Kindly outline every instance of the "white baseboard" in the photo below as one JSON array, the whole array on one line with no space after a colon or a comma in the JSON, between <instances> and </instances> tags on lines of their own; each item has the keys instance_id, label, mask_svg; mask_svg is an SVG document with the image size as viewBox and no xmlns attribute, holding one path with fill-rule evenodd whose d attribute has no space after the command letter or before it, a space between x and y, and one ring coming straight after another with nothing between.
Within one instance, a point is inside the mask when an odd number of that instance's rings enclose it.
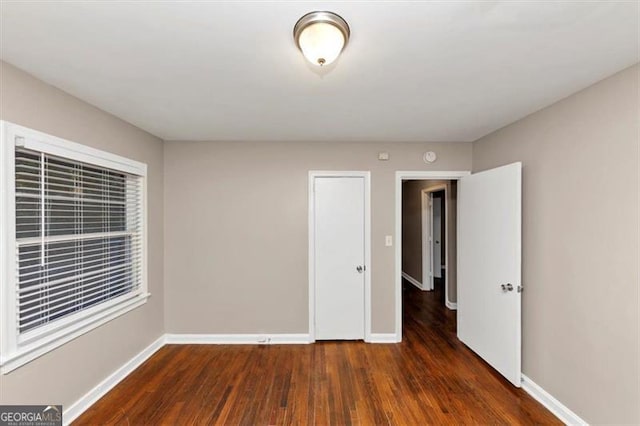
<instances>
[{"instance_id":1,"label":"white baseboard","mask_svg":"<svg viewBox=\"0 0 640 426\"><path fill-rule=\"evenodd\" d=\"M302 333L300 334L166 334L160 337L150 345L106 378L77 401L64 410L63 417L63 424L68 425L76 419L84 412L161 348L166 344L307 344L312 343L309 334ZM370 335L369 343L395 343L400 342L394 333L375 333Z\"/></svg>"},{"instance_id":2,"label":"white baseboard","mask_svg":"<svg viewBox=\"0 0 640 426\"><path fill-rule=\"evenodd\" d=\"M451 310L457 310L457 303L451 302L447 300L445 302L446 307Z\"/></svg>"},{"instance_id":3,"label":"white baseboard","mask_svg":"<svg viewBox=\"0 0 640 426\"><path fill-rule=\"evenodd\" d=\"M423 287L422 283L421 283L412 277L408 274L404 272L402 272L402 277L415 286L421 290L425 290Z\"/></svg>"},{"instance_id":4,"label":"white baseboard","mask_svg":"<svg viewBox=\"0 0 640 426\"><path fill-rule=\"evenodd\" d=\"M522 373L522 389L524 390L544 406L566 425L588 425L588 423L582 419L541 387Z\"/></svg>"},{"instance_id":5,"label":"white baseboard","mask_svg":"<svg viewBox=\"0 0 640 426\"><path fill-rule=\"evenodd\" d=\"M166 334L166 343L169 344L305 344L312 343L309 334Z\"/></svg>"},{"instance_id":6,"label":"white baseboard","mask_svg":"<svg viewBox=\"0 0 640 426\"><path fill-rule=\"evenodd\" d=\"M63 411L63 421L65 425L70 424L86 410L144 362L162 347L165 343L165 336L163 335L119 368L77 401Z\"/></svg>"},{"instance_id":7,"label":"white baseboard","mask_svg":"<svg viewBox=\"0 0 640 426\"><path fill-rule=\"evenodd\" d=\"M63 411L63 423L68 426L85 411L166 344L306 344L311 343L310 335L302 333L302 334L169 334L163 335L106 378L77 401ZM567 425L587 425L589 424L524 374L522 374L522 389L543 405L559 419ZM394 333L371 333L368 343L398 343L402 340ZM452 305L456 306L447 302L447 306Z\"/></svg>"},{"instance_id":8,"label":"white baseboard","mask_svg":"<svg viewBox=\"0 0 640 426\"><path fill-rule=\"evenodd\" d=\"M395 333L371 333L368 342L371 343L399 343L399 341Z\"/></svg>"}]
</instances>

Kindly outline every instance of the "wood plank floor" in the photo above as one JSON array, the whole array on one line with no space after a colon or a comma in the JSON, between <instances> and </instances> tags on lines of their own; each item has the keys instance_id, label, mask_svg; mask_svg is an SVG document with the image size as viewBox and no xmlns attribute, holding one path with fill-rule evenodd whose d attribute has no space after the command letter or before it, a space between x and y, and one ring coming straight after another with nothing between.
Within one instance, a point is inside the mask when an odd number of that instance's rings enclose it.
<instances>
[{"instance_id":1,"label":"wood plank floor","mask_svg":"<svg viewBox=\"0 0 640 426\"><path fill-rule=\"evenodd\" d=\"M513 387L455 338L455 313L442 305L442 291L422 292L407 284L405 288L404 338L402 344L367 344L360 342L324 342L311 345L277 345L267 346L169 345L164 347L75 421L74 425L101 424L128 424L132 425L187 424L269 425L276 424L316 425L379 424L561 424L555 417L523 391Z\"/></svg>"}]
</instances>

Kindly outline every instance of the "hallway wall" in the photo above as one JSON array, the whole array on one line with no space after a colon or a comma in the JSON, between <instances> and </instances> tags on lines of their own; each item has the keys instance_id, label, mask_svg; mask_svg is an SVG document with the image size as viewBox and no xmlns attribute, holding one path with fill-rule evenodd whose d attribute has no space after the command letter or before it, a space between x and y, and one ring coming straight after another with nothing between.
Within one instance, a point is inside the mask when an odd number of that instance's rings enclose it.
<instances>
[{"instance_id":1,"label":"hallway wall","mask_svg":"<svg viewBox=\"0 0 640 426\"><path fill-rule=\"evenodd\" d=\"M445 223L448 228L449 236L448 244L445 248L448 252L448 259L449 265L447 265L449 302L455 303L457 299L457 282L456 243L457 235L456 231L457 209L457 182L440 180L411 180L402 182L402 270L417 281L422 283L423 279L422 256L422 190L431 188L441 185L447 185L447 216Z\"/></svg>"}]
</instances>

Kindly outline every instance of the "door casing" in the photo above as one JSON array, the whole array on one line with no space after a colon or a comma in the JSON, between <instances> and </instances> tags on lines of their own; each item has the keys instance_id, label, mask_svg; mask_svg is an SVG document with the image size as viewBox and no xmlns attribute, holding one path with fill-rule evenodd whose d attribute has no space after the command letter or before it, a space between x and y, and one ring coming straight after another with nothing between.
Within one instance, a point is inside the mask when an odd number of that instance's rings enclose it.
<instances>
[{"instance_id":1,"label":"door casing","mask_svg":"<svg viewBox=\"0 0 640 426\"><path fill-rule=\"evenodd\" d=\"M421 190L421 223L422 227L421 232L422 266L422 275L421 280L422 286L422 290L429 291L434 290L434 278L432 273L433 265L433 217L432 194L426 190Z\"/></svg>"},{"instance_id":2,"label":"door casing","mask_svg":"<svg viewBox=\"0 0 640 426\"><path fill-rule=\"evenodd\" d=\"M399 343L402 339L402 180L457 180L463 177L470 175L472 171L396 171L395 178L395 271L394 275L395 281L395 340Z\"/></svg>"},{"instance_id":3,"label":"door casing","mask_svg":"<svg viewBox=\"0 0 640 426\"><path fill-rule=\"evenodd\" d=\"M447 270L449 267L449 258L448 254L449 236L448 214L449 204L447 201L449 192L447 189L447 184L442 184L421 190L421 222L423 226L421 238L422 238L422 284L424 290L434 290L434 285L433 278L430 273L434 258L433 251L434 246L433 241L429 243L427 235L432 238L434 233L432 208L429 204L429 200L433 192L444 191L444 208L442 213L445 218L445 232L444 239L446 248L445 253L445 300L450 310L454 304L449 303L448 288L448 275ZM429 250L425 250L427 245L429 245Z\"/></svg>"},{"instance_id":4,"label":"door casing","mask_svg":"<svg viewBox=\"0 0 640 426\"><path fill-rule=\"evenodd\" d=\"M437 244L441 244L445 236L442 233L442 224L444 220L443 216L444 210L443 206L445 199L434 197L432 192L431 197L432 206L431 210L432 222L432 230L431 230L433 250L433 278L442 278L442 250L441 246L437 246Z\"/></svg>"},{"instance_id":5,"label":"door casing","mask_svg":"<svg viewBox=\"0 0 640 426\"><path fill-rule=\"evenodd\" d=\"M314 183L316 178L329 177L360 177L364 179L364 255L365 262L364 281L364 314L365 334L364 338L365 342L371 342L371 245L371 214L370 171L309 171L308 188L308 224L309 244L308 249L309 257L308 262L309 278L309 292L308 296L309 300L309 338L310 342L316 342L315 331L315 291L316 287L315 278L315 206Z\"/></svg>"}]
</instances>

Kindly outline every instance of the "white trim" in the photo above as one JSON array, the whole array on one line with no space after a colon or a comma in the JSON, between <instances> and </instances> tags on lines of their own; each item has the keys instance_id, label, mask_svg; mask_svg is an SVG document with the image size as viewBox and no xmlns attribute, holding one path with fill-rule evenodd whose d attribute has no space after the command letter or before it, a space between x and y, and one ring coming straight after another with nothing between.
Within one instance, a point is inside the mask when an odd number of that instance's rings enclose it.
<instances>
[{"instance_id":1,"label":"white trim","mask_svg":"<svg viewBox=\"0 0 640 426\"><path fill-rule=\"evenodd\" d=\"M432 222L433 218L432 209L432 198L428 192L424 190L420 191L421 211L421 233L420 237L421 243L421 256L422 278L422 282L425 283L425 290L430 291L434 289L433 285L432 270L432 260L433 260L431 239L433 231L433 227ZM430 256L426 256L428 252Z\"/></svg>"},{"instance_id":2,"label":"white trim","mask_svg":"<svg viewBox=\"0 0 640 426\"><path fill-rule=\"evenodd\" d=\"M536 400L539 402L564 423L568 425L588 425L588 423L537 384L525 375L521 374L522 389L532 396Z\"/></svg>"},{"instance_id":3,"label":"white trim","mask_svg":"<svg viewBox=\"0 0 640 426\"><path fill-rule=\"evenodd\" d=\"M170 344L307 344L313 342L308 334L299 334L166 334L161 336L102 381L78 400L65 409L63 415L63 422L66 426L71 423L90 407L165 345ZM567 425L587 425L589 424L525 375L522 373L522 389L528 393ZM400 342L396 333L370 333L369 342L380 344Z\"/></svg>"},{"instance_id":4,"label":"white trim","mask_svg":"<svg viewBox=\"0 0 640 426\"><path fill-rule=\"evenodd\" d=\"M165 336L163 335L115 371L73 404L63 411L63 422L66 426L71 423L120 382L160 349L165 345Z\"/></svg>"},{"instance_id":5,"label":"white trim","mask_svg":"<svg viewBox=\"0 0 640 426\"><path fill-rule=\"evenodd\" d=\"M457 180L463 177L471 174L470 171L396 171L395 178L395 239L396 241L395 254L395 328L396 338L398 342L402 340L402 287L401 280L402 276L401 272L402 256L402 181L412 179L430 179Z\"/></svg>"},{"instance_id":6,"label":"white trim","mask_svg":"<svg viewBox=\"0 0 640 426\"><path fill-rule=\"evenodd\" d=\"M148 233L149 227L148 222L149 218L148 211L148 184L146 174L146 165L145 163L144 168L145 175L141 180L142 202L142 210L141 215L142 221L141 225L142 229L142 245L143 243L142 252L142 293L150 296L148 284L149 273L148 270Z\"/></svg>"},{"instance_id":7,"label":"white trim","mask_svg":"<svg viewBox=\"0 0 640 426\"><path fill-rule=\"evenodd\" d=\"M315 341L306 333L298 334L164 334L102 381L78 400L65 409L63 415L63 424L68 425L75 420L90 407L165 345L172 344L204 344L227 345L241 345L264 344L276 345L281 344L309 344ZM398 343L395 333L373 333L369 335L369 343Z\"/></svg>"},{"instance_id":8,"label":"white trim","mask_svg":"<svg viewBox=\"0 0 640 426\"><path fill-rule=\"evenodd\" d=\"M364 222L364 234L365 242L364 247L365 266L364 277L365 281L364 288L364 308L365 322L364 339L367 343L371 338L371 273L373 268L371 262L371 180L369 171L317 171L309 170L308 187L308 227L309 243L308 248L309 294L309 334L311 343L315 341L315 251L314 184L315 178L320 177L363 177L365 186L364 203L365 215Z\"/></svg>"},{"instance_id":9,"label":"white trim","mask_svg":"<svg viewBox=\"0 0 640 426\"><path fill-rule=\"evenodd\" d=\"M395 333L371 333L369 343L383 344L392 343L399 343L399 339L398 341Z\"/></svg>"},{"instance_id":10,"label":"white trim","mask_svg":"<svg viewBox=\"0 0 640 426\"><path fill-rule=\"evenodd\" d=\"M372 309L371 304L371 276L373 270L374 270L371 259L371 181L370 172L366 171L364 174L364 182L365 186L364 201L365 212L364 225L365 231L364 229L365 246L364 250L365 264L365 269L364 273L365 277L365 289L364 302L365 306L364 310L365 318L365 334L364 338L365 342L370 341L372 332L371 327L371 313Z\"/></svg>"},{"instance_id":11,"label":"white trim","mask_svg":"<svg viewBox=\"0 0 640 426\"><path fill-rule=\"evenodd\" d=\"M303 333L301 334L166 334L165 337L166 344L308 344L313 342L309 334Z\"/></svg>"},{"instance_id":12,"label":"white trim","mask_svg":"<svg viewBox=\"0 0 640 426\"><path fill-rule=\"evenodd\" d=\"M426 283L426 290L434 290L435 268L440 266L434 265L434 250L433 237L434 233L433 222L433 192L444 191L445 195L444 205L445 235L445 264L448 263L448 250L449 245L448 236L448 206L447 197L448 195L447 184L441 184L425 189L421 189L421 220L422 228L421 232L422 256L423 283ZM424 228L427 214L429 215L428 223L430 228L428 234L432 241L427 241ZM448 301L448 274L445 267L445 300ZM429 252L429 259L426 258L426 254L425 245L430 245ZM430 203L425 204L425 196ZM426 263L430 266L427 270L425 267Z\"/></svg>"},{"instance_id":13,"label":"white trim","mask_svg":"<svg viewBox=\"0 0 640 426\"><path fill-rule=\"evenodd\" d=\"M5 121L0 121L0 280L0 306L2 310L2 317L0 321L0 373L5 374L19 367L85 333L145 303L149 296L147 284L148 277L147 264L147 223L146 164L50 135ZM121 171L139 176L142 194L142 204L140 209L142 231L142 281L139 289L134 292L93 307L22 335L17 333L15 299L16 277L15 260L17 243L15 236L15 146L20 146L49 154Z\"/></svg>"},{"instance_id":14,"label":"white trim","mask_svg":"<svg viewBox=\"0 0 640 426\"><path fill-rule=\"evenodd\" d=\"M450 184L441 184L422 190L421 192L422 204L422 223L424 224L425 207L424 204L424 195L427 194L443 190L444 192L444 209L445 231L444 242L445 240L445 264L440 266L445 273L445 280L444 284L445 296L445 306L452 310L457 310L457 303L450 301L449 294L449 248L451 243L449 234L450 224L450 219L449 215L450 203L449 197L450 189ZM426 276L424 265L425 261L424 240L423 243L423 282L429 282L428 290L434 290L433 281L428 279L428 273ZM430 208L431 219L430 220L432 228L433 226L433 214L432 205ZM433 243L430 250L432 259L433 259ZM433 235L433 228L430 234ZM424 232L423 234L423 241L424 239Z\"/></svg>"},{"instance_id":15,"label":"white trim","mask_svg":"<svg viewBox=\"0 0 640 426\"><path fill-rule=\"evenodd\" d=\"M147 170L147 165L143 163L124 157L77 143L25 127L6 121L0 121L1 126L17 140L15 145L52 155L66 158L141 176L146 176Z\"/></svg>"},{"instance_id":16,"label":"white trim","mask_svg":"<svg viewBox=\"0 0 640 426\"><path fill-rule=\"evenodd\" d=\"M310 339L315 342L315 261L314 263L315 253L314 225L315 221L314 216L315 207L314 186L314 179L311 171L310 170L308 180L308 264L308 302L309 322L308 327Z\"/></svg>"},{"instance_id":17,"label":"white trim","mask_svg":"<svg viewBox=\"0 0 640 426\"><path fill-rule=\"evenodd\" d=\"M412 277L408 274L403 271L402 274L402 278L406 279L408 282L412 284L416 287L423 291L426 291L426 289L424 289L422 283L421 283Z\"/></svg>"},{"instance_id":18,"label":"white trim","mask_svg":"<svg viewBox=\"0 0 640 426\"><path fill-rule=\"evenodd\" d=\"M45 338L39 339L28 345L21 348L0 360L1 367L0 374L6 374L72 340L128 312L144 304L151 295L147 293L136 296L119 304L108 308L99 314L93 315L82 320L75 324L61 328L59 331L50 335Z\"/></svg>"},{"instance_id":19,"label":"white trim","mask_svg":"<svg viewBox=\"0 0 640 426\"><path fill-rule=\"evenodd\" d=\"M10 265L9 258L14 258L16 252L15 229L15 207L9 208L15 205L15 151L14 144L9 142L13 139L10 130L4 123L0 121L0 308L0 363L3 355L11 352L16 343L15 333L9 331L7 321L3 320L5 315L9 318L16 318L16 308L14 303L7 303L15 300L15 263Z\"/></svg>"}]
</instances>

